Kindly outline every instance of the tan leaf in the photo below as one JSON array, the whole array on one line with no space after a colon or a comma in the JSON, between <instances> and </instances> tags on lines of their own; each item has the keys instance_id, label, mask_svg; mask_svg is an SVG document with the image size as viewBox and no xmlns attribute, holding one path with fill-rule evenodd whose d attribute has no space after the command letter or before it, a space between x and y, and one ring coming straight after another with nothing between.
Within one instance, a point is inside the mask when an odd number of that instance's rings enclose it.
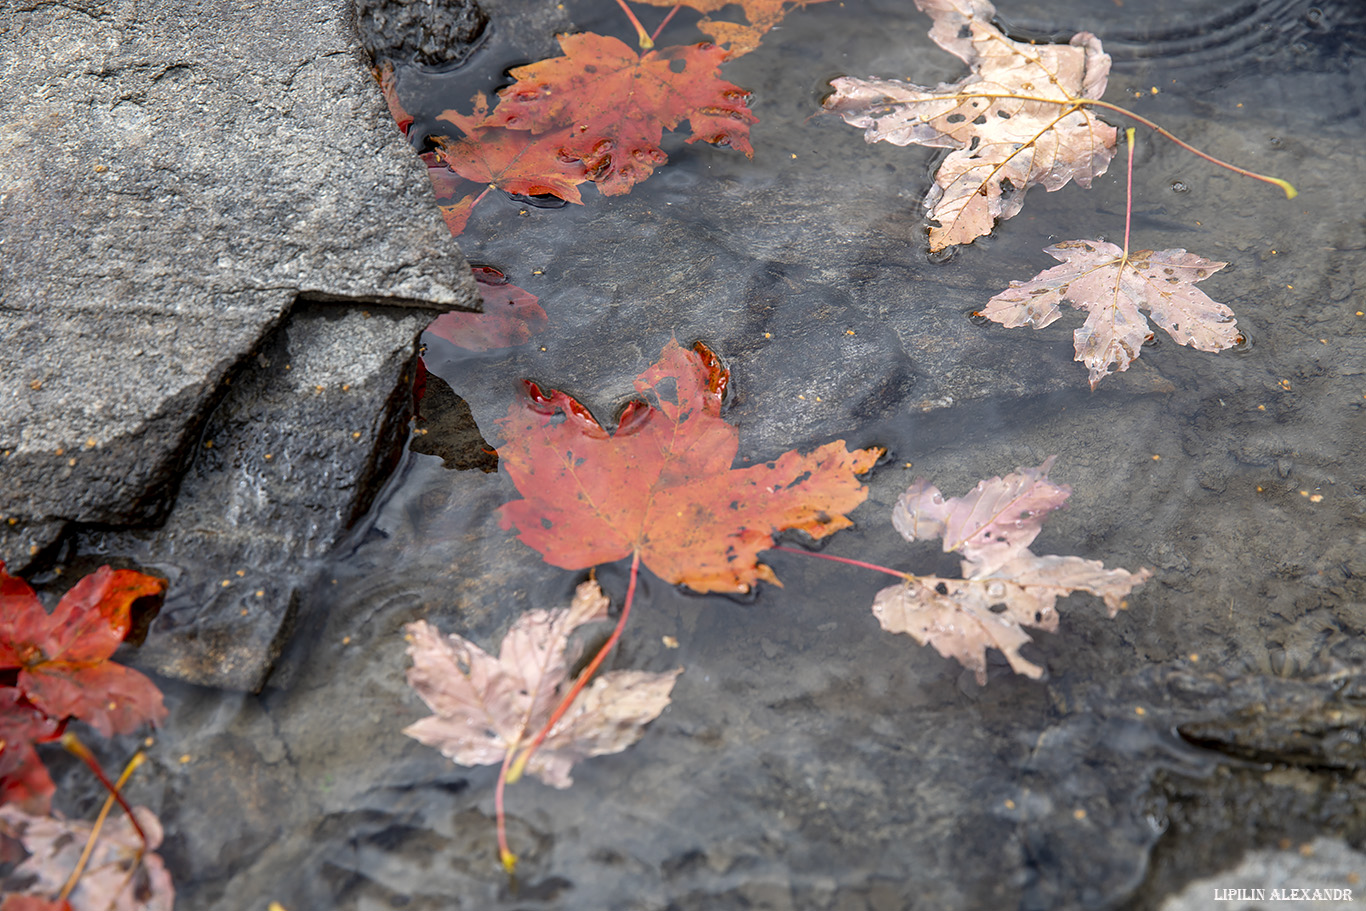
<instances>
[{"instance_id":1,"label":"tan leaf","mask_svg":"<svg viewBox=\"0 0 1366 911\"><path fill-rule=\"evenodd\" d=\"M573 660L568 651L570 636L582 625L607 618L608 601L595 582L581 583L568 609L528 611L505 635L497 659L459 635L442 636L424 620L406 626L413 665L407 679L435 714L406 727L404 732L462 765L493 764L523 746L549 719L566 689ZM664 673L617 671L600 675L582 692L529 761L527 771L556 788L569 787L571 766L580 758L621 751L641 737L642 727L666 708L678 670Z\"/></svg>"},{"instance_id":2,"label":"tan leaf","mask_svg":"<svg viewBox=\"0 0 1366 911\"><path fill-rule=\"evenodd\" d=\"M1180 249L1126 253L1120 248L1107 242L1076 240L1050 246L1044 250L1062 262L1025 282L1012 281L1008 289L993 297L979 313L1008 327L1031 325L1038 329L1058 319L1064 301L1089 313L1086 323L1074 332L1075 359L1086 364L1092 389L1117 363L1119 372L1127 369L1153 331L1140 311L1144 310L1178 343L1206 351L1216 351L1235 346L1241 339L1232 310L1193 286L1226 266Z\"/></svg>"},{"instance_id":3,"label":"tan leaf","mask_svg":"<svg viewBox=\"0 0 1366 911\"><path fill-rule=\"evenodd\" d=\"M986 648L1002 650L1014 671L1036 679L1042 676L1043 669L1021 657L1019 649L1032 640L1022 627L1031 626L1055 631L1059 619L1050 602L1046 610L1034 610L1027 589L1004 580L981 581L918 577L884 589L875 596L873 611L882 627L889 632L910 634L920 645L932 645L943 657L955 659L966 668L974 670L978 684L986 684ZM992 612L991 607L1005 605L1001 613Z\"/></svg>"},{"instance_id":4,"label":"tan leaf","mask_svg":"<svg viewBox=\"0 0 1366 911\"><path fill-rule=\"evenodd\" d=\"M718 45L728 45L729 59L735 59L757 48L763 36L783 19L787 11L825 0L686 0L681 4L705 14L698 23L698 28ZM714 20L711 15L727 7L739 5L748 22L740 23ZM642 0L647 4L665 7L675 6L674 0Z\"/></svg>"},{"instance_id":5,"label":"tan leaf","mask_svg":"<svg viewBox=\"0 0 1366 911\"><path fill-rule=\"evenodd\" d=\"M984 576L1011 559L1037 537L1048 514L1063 505L1070 493L1070 486L1055 484L1046 476L1057 456L1052 456L1036 468L1021 468L1006 478L995 477L981 481L966 497L945 499L939 490L923 479L917 479L899 499L893 510L893 525L909 541L943 538L943 552L960 551L973 566L971 575Z\"/></svg>"},{"instance_id":6,"label":"tan leaf","mask_svg":"<svg viewBox=\"0 0 1366 911\"><path fill-rule=\"evenodd\" d=\"M174 903L174 888L169 874L158 855L144 852L142 840L125 815L120 814L106 821L96 841L89 862L68 899L71 911L171 911ZM39 896L56 896L77 864L92 828L92 823L46 816L31 816L11 804L0 808L0 835L19 841L28 855L5 879L0 879L0 892L11 895L10 882L23 882L22 892ZM147 849L153 850L161 844L163 831L155 815L145 807L133 808L148 839Z\"/></svg>"},{"instance_id":7,"label":"tan leaf","mask_svg":"<svg viewBox=\"0 0 1366 911\"><path fill-rule=\"evenodd\" d=\"M1044 670L1023 657L1019 649L1032 640L1023 627L1057 630L1056 599L1083 590L1103 598L1112 618L1123 606L1123 598L1152 574L1145 568L1133 573L1074 556L1039 556L1028 550L1047 514L1063 504L1071 490L1046 478L1055 456L1039 466L982 482L964 498L947 498L921 478L911 485L894 508L894 526L910 541L944 537L944 551L964 554L963 579L917 575L877 593L872 610L885 630L904 634L973 670L979 684L986 683L986 649L1000 649L1016 672L1037 679Z\"/></svg>"},{"instance_id":8,"label":"tan leaf","mask_svg":"<svg viewBox=\"0 0 1366 911\"><path fill-rule=\"evenodd\" d=\"M825 101L824 110L841 115L848 124L865 128L865 140L953 149L941 165L924 203L931 218L939 223L930 229L930 247L933 252L990 233L995 220L1011 217L1020 210L1027 187L1038 185L1055 191L1073 180L1084 187L1105 171L1115 151L1116 129L1096 118L1079 100L1102 98L1111 62L1095 35L1079 32L1068 45L1036 45L1012 41L990 23L996 9L986 0L917 0L917 5L934 19L931 39L972 67L971 74L956 83L927 88L899 80L840 78L831 81L836 91Z\"/></svg>"}]
</instances>

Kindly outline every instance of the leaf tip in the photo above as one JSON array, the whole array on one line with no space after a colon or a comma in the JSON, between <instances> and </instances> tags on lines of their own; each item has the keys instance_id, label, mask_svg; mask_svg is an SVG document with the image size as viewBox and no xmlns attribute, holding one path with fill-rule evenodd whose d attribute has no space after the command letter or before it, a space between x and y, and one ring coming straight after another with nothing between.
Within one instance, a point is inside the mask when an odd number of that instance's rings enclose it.
<instances>
[{"instance_id":1,"label":"leaf tip","mask_svg":"<svg viewBox=\"0 0 1366 911\"><path fill-rule=\"evenodd\" d=\"M757 580L767 582L779 588L785 587L774 572L771 567L766 564L760 563L756 565L756 576ZM749 590L747 585L746 590Z\"/></svg>"}]
</instances>

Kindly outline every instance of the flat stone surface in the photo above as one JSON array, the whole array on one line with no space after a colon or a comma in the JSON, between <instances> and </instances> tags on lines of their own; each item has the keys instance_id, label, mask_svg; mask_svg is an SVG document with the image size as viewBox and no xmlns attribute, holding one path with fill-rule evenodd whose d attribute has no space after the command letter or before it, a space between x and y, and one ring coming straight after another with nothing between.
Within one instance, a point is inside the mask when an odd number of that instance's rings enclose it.
<instances>
[{"instance_id":1,"label":"flat stone surface","mask_svg":"<svg viewBox=\"0 0 1366 911\"><path fill-rule=\"evenodd\" d=\"M298 306L285 325L231 378L225 398L208 421L170 516L160 528L85 532L76 537L75 550L90 560L125 559L171 580L164 605L142 646L127 659L142 669L204 685L251 691L261 689L294 625L302 588L315 583L320 559L368 507L406 439L416 338L430 318L424 310L386 308L339 310L326 304Z\"/></svg>"},{"instance_id":2,"label":"flat stone surface","mask_svg":"<svg viewBox=\"0 0 1366 911\"><path fill-rule=\"evenodd\" d=\"M297 298L449 308L477 301L466 262L432 205L424 170L393 126L351 30L349 0L292 0L264 5L172 0L152 5L91 2L9 4L0 23L0 328L7 360L0 381L0 555L17 571L69 523L145 523L160 519L174 493L176 475L225 377L280 321Z\"/></svg>"}]
</instances>

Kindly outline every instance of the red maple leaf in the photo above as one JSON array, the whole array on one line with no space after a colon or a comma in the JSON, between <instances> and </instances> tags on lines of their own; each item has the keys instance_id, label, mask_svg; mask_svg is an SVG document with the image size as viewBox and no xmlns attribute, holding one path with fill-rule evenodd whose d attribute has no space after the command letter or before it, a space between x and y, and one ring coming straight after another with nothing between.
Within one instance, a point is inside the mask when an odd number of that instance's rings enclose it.
<instances>
[{"instance_id":1,"label":"red maple leaf","mask_svg":"<svg viewBox=\"0 0 1366 911\"><path fill-rule=\"evenodd\" d=\"M614 433L604 429L580 403L561 391L545 392L528 381L528 399L513 405L499 426L507 442L497 451L522 497L501 507L503 527L518 529L520 540L542 553L547 562L566 569L581 569L635 554L659 577L701 591L746 591L759 580L778 582L770 568L757 562L758 553L772 546L775 532L797 528L818 539L852 524L845 514L863 501L868 493L855 476L868 471L883 452L878 449L848 451L843 441L826 444L807 456L791 451L768 463L733 469L739 432L719 416L729 374L711 351L699 343L690 351L671 340L656 363L638 377L634 386L648 401L634 401L624 411Z\"/></svg>"},{"instance_id":2,"label":"red maple leaf","mask_svg":"<svg viewBox=\"0 0 1366 911\"><path fill-rule=\"evenodd\" d=\"M691 125L690 143L702 140L736 149L752 157L748 126L758 120L747 106L750 92L719 78L719 66L729 55L725 49L709 44L663 48L639 54L617 38L590 33L558 36L564 55L511 70L518 82L499 91L500 103L485 124L538 134L558 132L557 156L582 162L604 195L622 195L668 160L660 145L663 129L673 129L686 119Z\"/></svg>"},{"instance_id":3,"label":"red maple leaf","mask_svg":"<svg viewBox=\"0 0 1366 911\"><path fill-rule=\"evenodd\" d=\"M35 743L51 741L61 734L61 724L35 707L14 687L0 687L0 804L14 803L32 813L43 814L48 813L55 786L34 747Z\"/></svg>"},{"instance_id":4,"label":"red maple leaf","mask_svg":"<svg viewBox=\"0 0 1366 911\"><path fill-rule=\"evenodd\" d=\"M583 203L577 185L591 179L585 164L561 150L572 137L566 129L536 137L530 133L489 125L487 97L478 93L474 98L474 112L468 115L452 110L445 111L437 118L458 127L464 134L462 139L437 138L437 155L455 177L486 186L478 194L470 193L454 204L439 205L452 235L461 234L473 209L491 187L522 196L553 196L575 204ZM429 166L429 176L439 199L455 196L457 183L447 174L433 173Z\"/></svg>"},{"instance_id":5,"label":"red maple leaf","mask_svg":"<svg viewBox=\"0 0 1366 911\"><path fill-rule=\"evenodd\" d=\"M479 94L474 97L474 112L468 116L448 109L436 118L457 126L465 135L461 140L438 139L438 154L455 173L469 181L485 184L519 195L553 195L570 202L582 203L577 185L588 180L589 176L583 165L571 157L561 153L561 146L571 138L567 130L545 136L533 136L523 131L500 128L488 114L486 96Z\"/></svg>"},{"instance_id":6,"label":"red maple leaf","mask_svg":"<svg viewBox=\"0 0 1366 911\"><path fill-rule=\"evenodd\" d=\"M6 896L0 906L0 911L72 911L71 905L65 900L60 901L39 896L12 893Z\"/></svg>"},{"instance_id":7,"label":"red maple leaf","mask_svg":"<svg viewBox=\"0 0 1366 911\"><path fill-rule=\"evenodd\" d=\"M719 66L729 52L712 44L663 48L640 54L616 38L587 33L559 36L565 55L512 70L517 83L499 92L499 104L491 114L484 94L475 95L471 114L448 110L437 117L461 130L461 139L437 138L437 154L447 168L428 171L438 198L454 200L439 206L453 236L462 233L474 208L491 187L522 196L553 196L574 204L583 203L577 185L592 180L605 195L622 195L668 160L660 145L663 131L689 120L692 130L689 142L701 140L734 148L752 157L748 126L758 120L747 106L749 92L719 78ZM484 189L458 198L457 179L484 185Z\"/></svg>"},{"instance_id":8,"label":"red maple leaf","mask_svg":"<svg viewBox=\"0 0 1366 911\"><path fill-rule=\"evenodd\" d=\"M474 351L487 351L524 344L546 327L548 319L536 296L513 284L499 270L485 266L473 266L472 270L482 296L483 312L452 311L439 316L427 327L427 331L463 349Z\"/></svg>"},{"instance_id":9,"label":"red maple leaf","mask_svg":"<svg viewBox=\"0 0 1366 911\"><path fill-rule=\"evenodd\" d=\"M64 595L52 613L47 613L31 588L24 581L8 575L0 562L0 670L17 670L17 688L29 702L57 722L73 716L86 722L106 736L129 732L145 722L155 723L166 715L160 691L144 675L108 660L129 631L131 604L140 597L161 594L165 581L130 570L114 570L106 566L82 579Z\"/></svg>"}]
</instances>

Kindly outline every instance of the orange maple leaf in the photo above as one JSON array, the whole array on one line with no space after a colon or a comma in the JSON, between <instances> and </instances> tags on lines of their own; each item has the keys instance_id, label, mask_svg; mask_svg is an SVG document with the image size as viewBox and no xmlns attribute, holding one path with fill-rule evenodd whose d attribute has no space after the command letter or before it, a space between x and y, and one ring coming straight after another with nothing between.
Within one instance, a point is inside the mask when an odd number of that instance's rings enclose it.
<instances>
[{"instance_id":1,"label":"orange maple leaf","mask_svg":"<svg viewBox=\"0 0 1366 911\"><path fill-rule=\"evenodd\" d=\"M525 196L551 195L575 204L583 203L577 185L591 179L586 165L564 152L563 148L573 137L566 129L538 136L522 131L489 126L487 100L483 94L475 94L473 113L466 115L449 109L436 118L453 124L465 134L460 140L437 137L437 154L449 169L466 180ZM472 193L453 204L440 206L448 227L455 236L462 232L473 209L485 192ZM452 183L428 170L437 195L453 195Z\"/></svg>"},{"instance_id":2,"label":"orange maple leaf","mask_svg":"<svg viewBox=\"0 0 1366 911\"><path fill-rule=\"evenodd\" d=\"M522 196L552 196L576 204L583 203L577 185L592 180L605 195L622 195L668 160L659 145L663 131L688 120L693 130L688 142L703 140L737 149L753 157L747 131L757 119L747 106L749 92L719 78L719 66L728 53L714 44L664 48L640 55L618 39L590 33L559 36L565 55L512 70L519 82L501 91L499 105L491 114L484 94L474 95L472 113L445 110L437 119L452 124L464 134L460 139L437 138L437 154L446 167L428 171L438 198L456 201L438 204L453 236L462 233L474 208L491 187ZM486 186L458 199L455 177ZM391 107L399 104L390 87Z\"/></svg>"},{"instance_id":3,"label":"orange maple leaf","mask_svg":"<svg viewBox=\"0 0 1366 911\"><path fill-rule=\"evenodd\" d=\"M558 36L564 55L511 70L518 82L499 91L500 105L482 124L539 134L555 132L558 140L552 144L559 159L581 161L605 195L622 195L668 160L660 145L662 133L688 119L692 132L687 142L705 141L734 148L752 157L748 126L758 120L747 106L749 92L719 78L719 67L729 52L711 44L662 48L639 54L617 38L590 33Z\"/></svg>"},{"instance_id":4,"label":"orange maple leaf","mask_svg":"<svg viewBox=\"0 0 1366 911\"><path fill-rule=\"evenodd\" d=\"M771 569L756 559L780 530L799 529L818 539L852 524L844 514L863 502L868 490L854 477L869 470L882 453L880 449L848 451L843 441L826 444L807 456L791 451L765 464L732 469L738 448L738 431L719 416L729 374L711 351L699 343L690 351L671 341L662 351L659 361L637 377L635 387L648 401L635 401L624 410L615 432L606 431L579 402L561 391L545 392L527 382L528 399L513 405L499 426L507 442L497 451L522 498L501 507L503 528L516 528L522 541L542 553L547 562L566 569L582 569L635 554L660 578L704 592L745 592L759 580L778 582Z\"/></svg>"}]
</instances>

